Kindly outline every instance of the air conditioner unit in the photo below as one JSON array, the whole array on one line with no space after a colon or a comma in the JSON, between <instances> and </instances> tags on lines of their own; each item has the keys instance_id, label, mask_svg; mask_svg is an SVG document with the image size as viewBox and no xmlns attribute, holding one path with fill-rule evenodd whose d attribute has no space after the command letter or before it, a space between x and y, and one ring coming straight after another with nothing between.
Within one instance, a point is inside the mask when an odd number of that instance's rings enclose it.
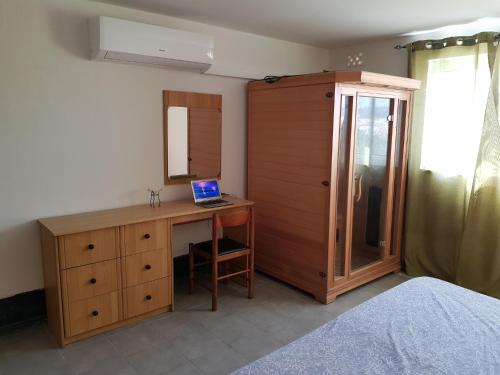
<instances>
[{"instance_id":1,"label":"air conditioner unit","mask_svg":"<svg viewBox=\"0 0 500 375\"><path fill-rule=\"evenodd\" d=\"M100 16L90 20L90 32L91 58L97 60L159 65L195 71L203 73L214 63L214 42L213 37L205 35L172 29L158 26L123 20L109 17Z\"/></svg>"}]
</instances>

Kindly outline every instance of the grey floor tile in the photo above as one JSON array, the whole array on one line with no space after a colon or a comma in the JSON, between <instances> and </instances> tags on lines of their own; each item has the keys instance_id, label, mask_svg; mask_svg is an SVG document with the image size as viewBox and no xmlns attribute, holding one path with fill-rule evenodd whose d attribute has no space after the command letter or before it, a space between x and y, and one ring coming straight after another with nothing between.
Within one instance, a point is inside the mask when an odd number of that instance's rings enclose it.
<instances>
[{"instance_id":1,"label":"grey floor tile","mask_svg":"<svg viewBox=\"0 0 500 375\"><path fill-rule=\"evenodd\" d=\"M0 373L11 375L29 375L33 374L48 375L74 375L74 373L68 362L62 358L59 353L38 351L30 351L7 356L0 360Z\"/></svg>"},{"instance_id":2,"label":"grey floor tile","mask_svg":"<svg viewBox=\"0 0 500 375\"><path fill-rule=\"evenodd\" d=\"M203 373L193 364L189 362L190 363L184 363L181 365L162 374L163 375L203 375Z\"/></svg>"},{"instance_id":3,"label":"grey floor tile","mask_svg":"<svg viewBox=\"0 0 500 375\"><path fill-rule=\"evenodd\" d=\"M269 335L263 332L256 332L251 335L242 336L232 342L230 346L244 357L247 361L253 361L267 354L272 352L282 346L281 342Z\"/></svg>"},{"instance_id":4,"label":"grey floor tile","mask_svg":"<svg viewBox=\"0 0 500 375\"><path fill-rule=\"evenodd\" d=\"M170 341L174 340L178 337L201 334L207 330L191 315L193 314L189 311L176 311L169 316L155 321L151 323L153 328L163 341Z\"/></svg>"},{"instance_id":5,"label":"grey floor tile","mask_svg":"<svg viewBox=\"0 0 500 375\"><path fill-rule=\"evenodd\" d=\"M189 362L182 352L176 348L172 343L161 343L150 347L142 351L127 357L128 361L134 370L140 375L155 375L165 373Z\"/></svg>"},{"instance_id":6,"label":"grey floor tile","mask_svg":"<svg viewBox=\"0 0 500 375\"><path fill-rule=\"evenodd\" d=\"M209 332L198 334L192 334L178 337L172 342L173 346L179 350L185 357L191 360L201 357L210 353L214 353L219 351L224 350L228 347L227 344Z\"/></svg>"},{"instance_id":7,"label":"grey floor tile","mask_svg":"<svg viewBox=\"0 0 500 375\"><path fill-rule=\"evenodd\" d=\"M283 321L284 315L277 310L271 306L260 304L256 304L248 308L237 313L237 316L250 323L260 329L264 330L268 330L275 326L280 324Z\"/></svg>"},{"instance_id":8,"label":"grey floor tile","mask_svg":"<svg viewBox=\"0 0 500 375\"><path fill-rule=\"evenodd\" d=\"M243 366L248 363L248 360L232 348L228 347L227 349L213 353L209 353L192 361L196 367L200 369L205 375L221 375L228 374Z\"/></svg>"},{"instance_id":9,"label":"grey floor tile","mask_svg":"<svg viewBox=\"0 0 500 375\"><path fill-rule=\"evenodd\" d=\"M294 341L309 332L309 331L302 327L298 327L292 324L287 324L284 321L281 325L277 325L267 331L266 332L277 341L284 345Z\"/></svg>"},{"instance_id":10,"label":"grey floor tile","mask_svg":"<svg viewBox=\"0 0 500 375\"><path fill-rule=\"evenodd\" d=\"M247 336L253 334L258 331L263 332L255 326L236 315L230 315L213 325L210 331L215 337L217 337L227 344L229 344L233 342L242 336Z\"/></svg>"},{"instance_id":11,"label":"grey floor tile","mask_svg":"<svg viewBox=\"0 0 500 375\"><path fill-rule=\"evenodd\" d=\"M84 373L93 373L98 370L109 361L117 359L120 364L120 354L113 344L107 339L107 336L101 335L68 346L61 350L61 353L64 359L66 359L73 372L77 374Z\"/></svg>"},{"instance_id":12,"label":"grey floor tile","mask_svg":"<svg viewBox=\"0 0 500 375\"><path fill-rule=\"evenodd\" d=\"M157 330L154 324L157 321L146 321L131 327L124 328L114 331L112 334L106 335L107 339L111 342L118 352L125 356L139 352L155 344L163 341L164 339L160 331Z\"/></svg>"},{"instance_id":13,"label":"grey floor tile","mask_svg":"<svg viewBox=\"0 0 500 375\"><path fill-rule=\"evenodd\" d=\"M110 357L112 358L105 359L98 361L94 362L92 368L77 375L138 375L135 371L128 362L128 361L123 358L117 357Z\"/></svg>"}]
</instances>

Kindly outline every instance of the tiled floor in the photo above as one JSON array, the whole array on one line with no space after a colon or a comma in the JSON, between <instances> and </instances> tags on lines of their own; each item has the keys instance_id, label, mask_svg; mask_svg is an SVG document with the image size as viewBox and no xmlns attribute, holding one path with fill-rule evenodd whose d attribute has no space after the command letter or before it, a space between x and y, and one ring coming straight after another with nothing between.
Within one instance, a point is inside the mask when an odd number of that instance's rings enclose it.
<instances>
[{"instance_id":1,"label":"tiled floor","mask_svg":"<svg viewBox=\"0 0 500 375\"><path fill-rule=\"evenodd\" d=\"M160 316L130 327L124 328L70 345L64 349L59 349L48 333L45 322L35 323L29 326L0 331L0 375L34 374L71 374L151 375L160 374L226 374L292 341L335 317L354 306L408 279L404 274L392 274L341 296L330 305L321 305L311 297L293 288L262 275L257 274L256 295L252 301L245 298L245 289L235 284L222 285L218 312L210 312L210 295L200 286L194 295L188 295L186 280L177 281L175 294L176 312Z\"/></svg>"}]
</instances>

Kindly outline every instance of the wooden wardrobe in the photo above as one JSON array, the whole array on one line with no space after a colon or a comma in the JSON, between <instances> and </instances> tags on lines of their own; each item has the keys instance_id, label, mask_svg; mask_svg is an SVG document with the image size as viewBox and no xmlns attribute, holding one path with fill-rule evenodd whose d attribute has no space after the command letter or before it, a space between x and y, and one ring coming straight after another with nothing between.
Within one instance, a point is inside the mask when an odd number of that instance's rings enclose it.
<instances>
[{"instance_id":1,"label":"wooden wardrobe","mask_svg":"<svg viewBox=\"0 0 500 375\"><path fill-rule=\"evenodd\" d=\"M255 260L257 269L313 294L318 301L329 303L342 293L386 274L400 270L401 249L409 126L409 112L413 90L420 88L420 82L411 79L359 71L331 72L254 81L248 84L248 199L255 201Z\"/></svg>"}]
</instances>

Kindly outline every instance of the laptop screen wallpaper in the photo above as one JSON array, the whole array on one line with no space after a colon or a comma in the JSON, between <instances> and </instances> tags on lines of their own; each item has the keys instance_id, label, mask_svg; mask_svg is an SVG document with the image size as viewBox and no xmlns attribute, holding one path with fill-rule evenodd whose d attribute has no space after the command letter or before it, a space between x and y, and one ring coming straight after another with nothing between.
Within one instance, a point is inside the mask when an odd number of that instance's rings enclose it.
<instances>
[{"instance_id":1,"label":"laptop screen wallpaper","mask_svg":"<svg viewBox=\"0 0 500 375\"><path fill-rule=\"evenodd\" d=\"M197 182L193 183L193 188L195 199L218 198L220 195L216 179L211 181L207 181Z\"/></svg>"}]
</instances>

